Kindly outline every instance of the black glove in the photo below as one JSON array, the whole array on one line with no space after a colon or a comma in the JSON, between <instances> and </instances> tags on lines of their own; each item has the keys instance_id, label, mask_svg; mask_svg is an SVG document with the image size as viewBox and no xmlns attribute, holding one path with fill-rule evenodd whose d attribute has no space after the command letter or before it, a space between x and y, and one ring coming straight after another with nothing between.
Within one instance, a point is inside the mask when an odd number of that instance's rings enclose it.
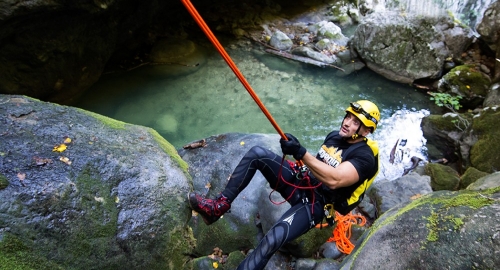
<instances>
[{"instance_id":1,"label":"black glove","mask_svg":"<svg viewBox=\"0 0 500 270\"><path fill-rule=\"evenodd\" d=\"M283 154L287 155L291 155L297 160L301 160L307 151L300 143L297 138L292 135L288 133L285 133L285 135L288 139L289 140L285 140L282 138L280 139L280 143Z\"/></svg>"}]
</instances>

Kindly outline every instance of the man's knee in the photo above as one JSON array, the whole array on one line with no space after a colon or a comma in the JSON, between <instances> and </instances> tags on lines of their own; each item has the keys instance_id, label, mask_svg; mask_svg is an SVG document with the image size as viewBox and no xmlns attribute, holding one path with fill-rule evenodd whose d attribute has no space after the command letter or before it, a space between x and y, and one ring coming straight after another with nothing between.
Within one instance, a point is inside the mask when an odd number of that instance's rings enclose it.
<instances>
[{"instance_id":1,"label":"man's knee","mask_svg":"<svg viewBox=\"0 0 500 270\"><path fill-rule=\"evenodd\" d=\"M260 146L253 146L247 153L248 156L252 156L254 158L259 158L266 157L269 155L270 151Z\"/></svg>"}]
</instances>

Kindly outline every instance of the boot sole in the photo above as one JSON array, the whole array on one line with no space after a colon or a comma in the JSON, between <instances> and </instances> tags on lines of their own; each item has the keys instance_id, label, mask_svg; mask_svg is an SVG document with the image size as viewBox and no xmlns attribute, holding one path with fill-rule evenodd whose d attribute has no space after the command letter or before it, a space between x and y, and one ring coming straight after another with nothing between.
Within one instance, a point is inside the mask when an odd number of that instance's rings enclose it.
<instances>
[{"instance_id":1,"label":"boot sole","mask_svg":"<svg viewBox=\"0 0 500 270\"><path fill-rule=\"evenodd\" d=\"M196 210L198 208L197 206L198 202L197 202L195 193L191 192L189 192L187 196L188 196L188 201L190 206L193 211L197 212L199 216L201 216L203 220L206 225L210 225L216 221L214 221L210 222L204 215ZM191 200L191 195L193 195L193 200Z\"/></svg>"}]
</instances>

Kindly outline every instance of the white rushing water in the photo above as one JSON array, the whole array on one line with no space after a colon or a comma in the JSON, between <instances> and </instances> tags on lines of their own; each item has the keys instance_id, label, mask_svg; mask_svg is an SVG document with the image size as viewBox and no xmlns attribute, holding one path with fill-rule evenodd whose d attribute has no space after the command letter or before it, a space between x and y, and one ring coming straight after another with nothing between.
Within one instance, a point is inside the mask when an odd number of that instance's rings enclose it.
<instances>
[{"instance_id":1,"label":"white rushing water","mask_svg":"<svg viewBox=\"0 0 500 270\"><path fill-rule=\"evenodd\" d=\"M428 16L436 16L444 14L451 14L458 20L467 25L474 31L477 25L481 20L485 10L487 9L489 5L496 0L385 0L385 7L389 9L394 9L402 12Z\"/></svg>"},{"instance_id":2,"label":"white rushing water","mask_svg":"<svg viewBox=\"0 0 500 270\"><path fill-rule=\"evenodd\" d=\"M391 117L383 119L380 124L380 129L372 135L372 138L378 142L380 154L380 167L379 174L375 181L382 179L393 180L403 175L405 168L410 168L413 163L411 157L419 157L424 163L428 160L427 155L426 140L423 135L420 125L422 118L429 115L429 110L423 110L413 111L404 109L396 111ZM392 149L396 147L394 162L390 162Z\"/></svg>"}]
</instances>

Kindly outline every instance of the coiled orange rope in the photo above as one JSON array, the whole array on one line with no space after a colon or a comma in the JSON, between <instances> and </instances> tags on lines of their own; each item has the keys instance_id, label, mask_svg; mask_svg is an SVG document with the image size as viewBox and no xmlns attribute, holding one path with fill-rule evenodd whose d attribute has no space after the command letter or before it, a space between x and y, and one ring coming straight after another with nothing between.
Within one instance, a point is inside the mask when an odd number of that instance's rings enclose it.
<instances>
[{"instance_id":1,"label":"coiled orange rope","mask_svg":"<svg viewBox=\"0 0 500 270\"><path fill-rule=\"evenodd\" d=\"M350 254L354 250L355 246L350 240L351 234L351 225L356 224L362 226L366 224L366 218L362 215L349 213L345 216L341 215L337 212L335 212L335 218L336 226L332 232L333 236L328 239L327 242L336 242L336 245L339 250L340 251L345 254ZM322 226L328 226L328 224L318 224L315 228L319 228Z\"/></svg>"}]
</instances>

